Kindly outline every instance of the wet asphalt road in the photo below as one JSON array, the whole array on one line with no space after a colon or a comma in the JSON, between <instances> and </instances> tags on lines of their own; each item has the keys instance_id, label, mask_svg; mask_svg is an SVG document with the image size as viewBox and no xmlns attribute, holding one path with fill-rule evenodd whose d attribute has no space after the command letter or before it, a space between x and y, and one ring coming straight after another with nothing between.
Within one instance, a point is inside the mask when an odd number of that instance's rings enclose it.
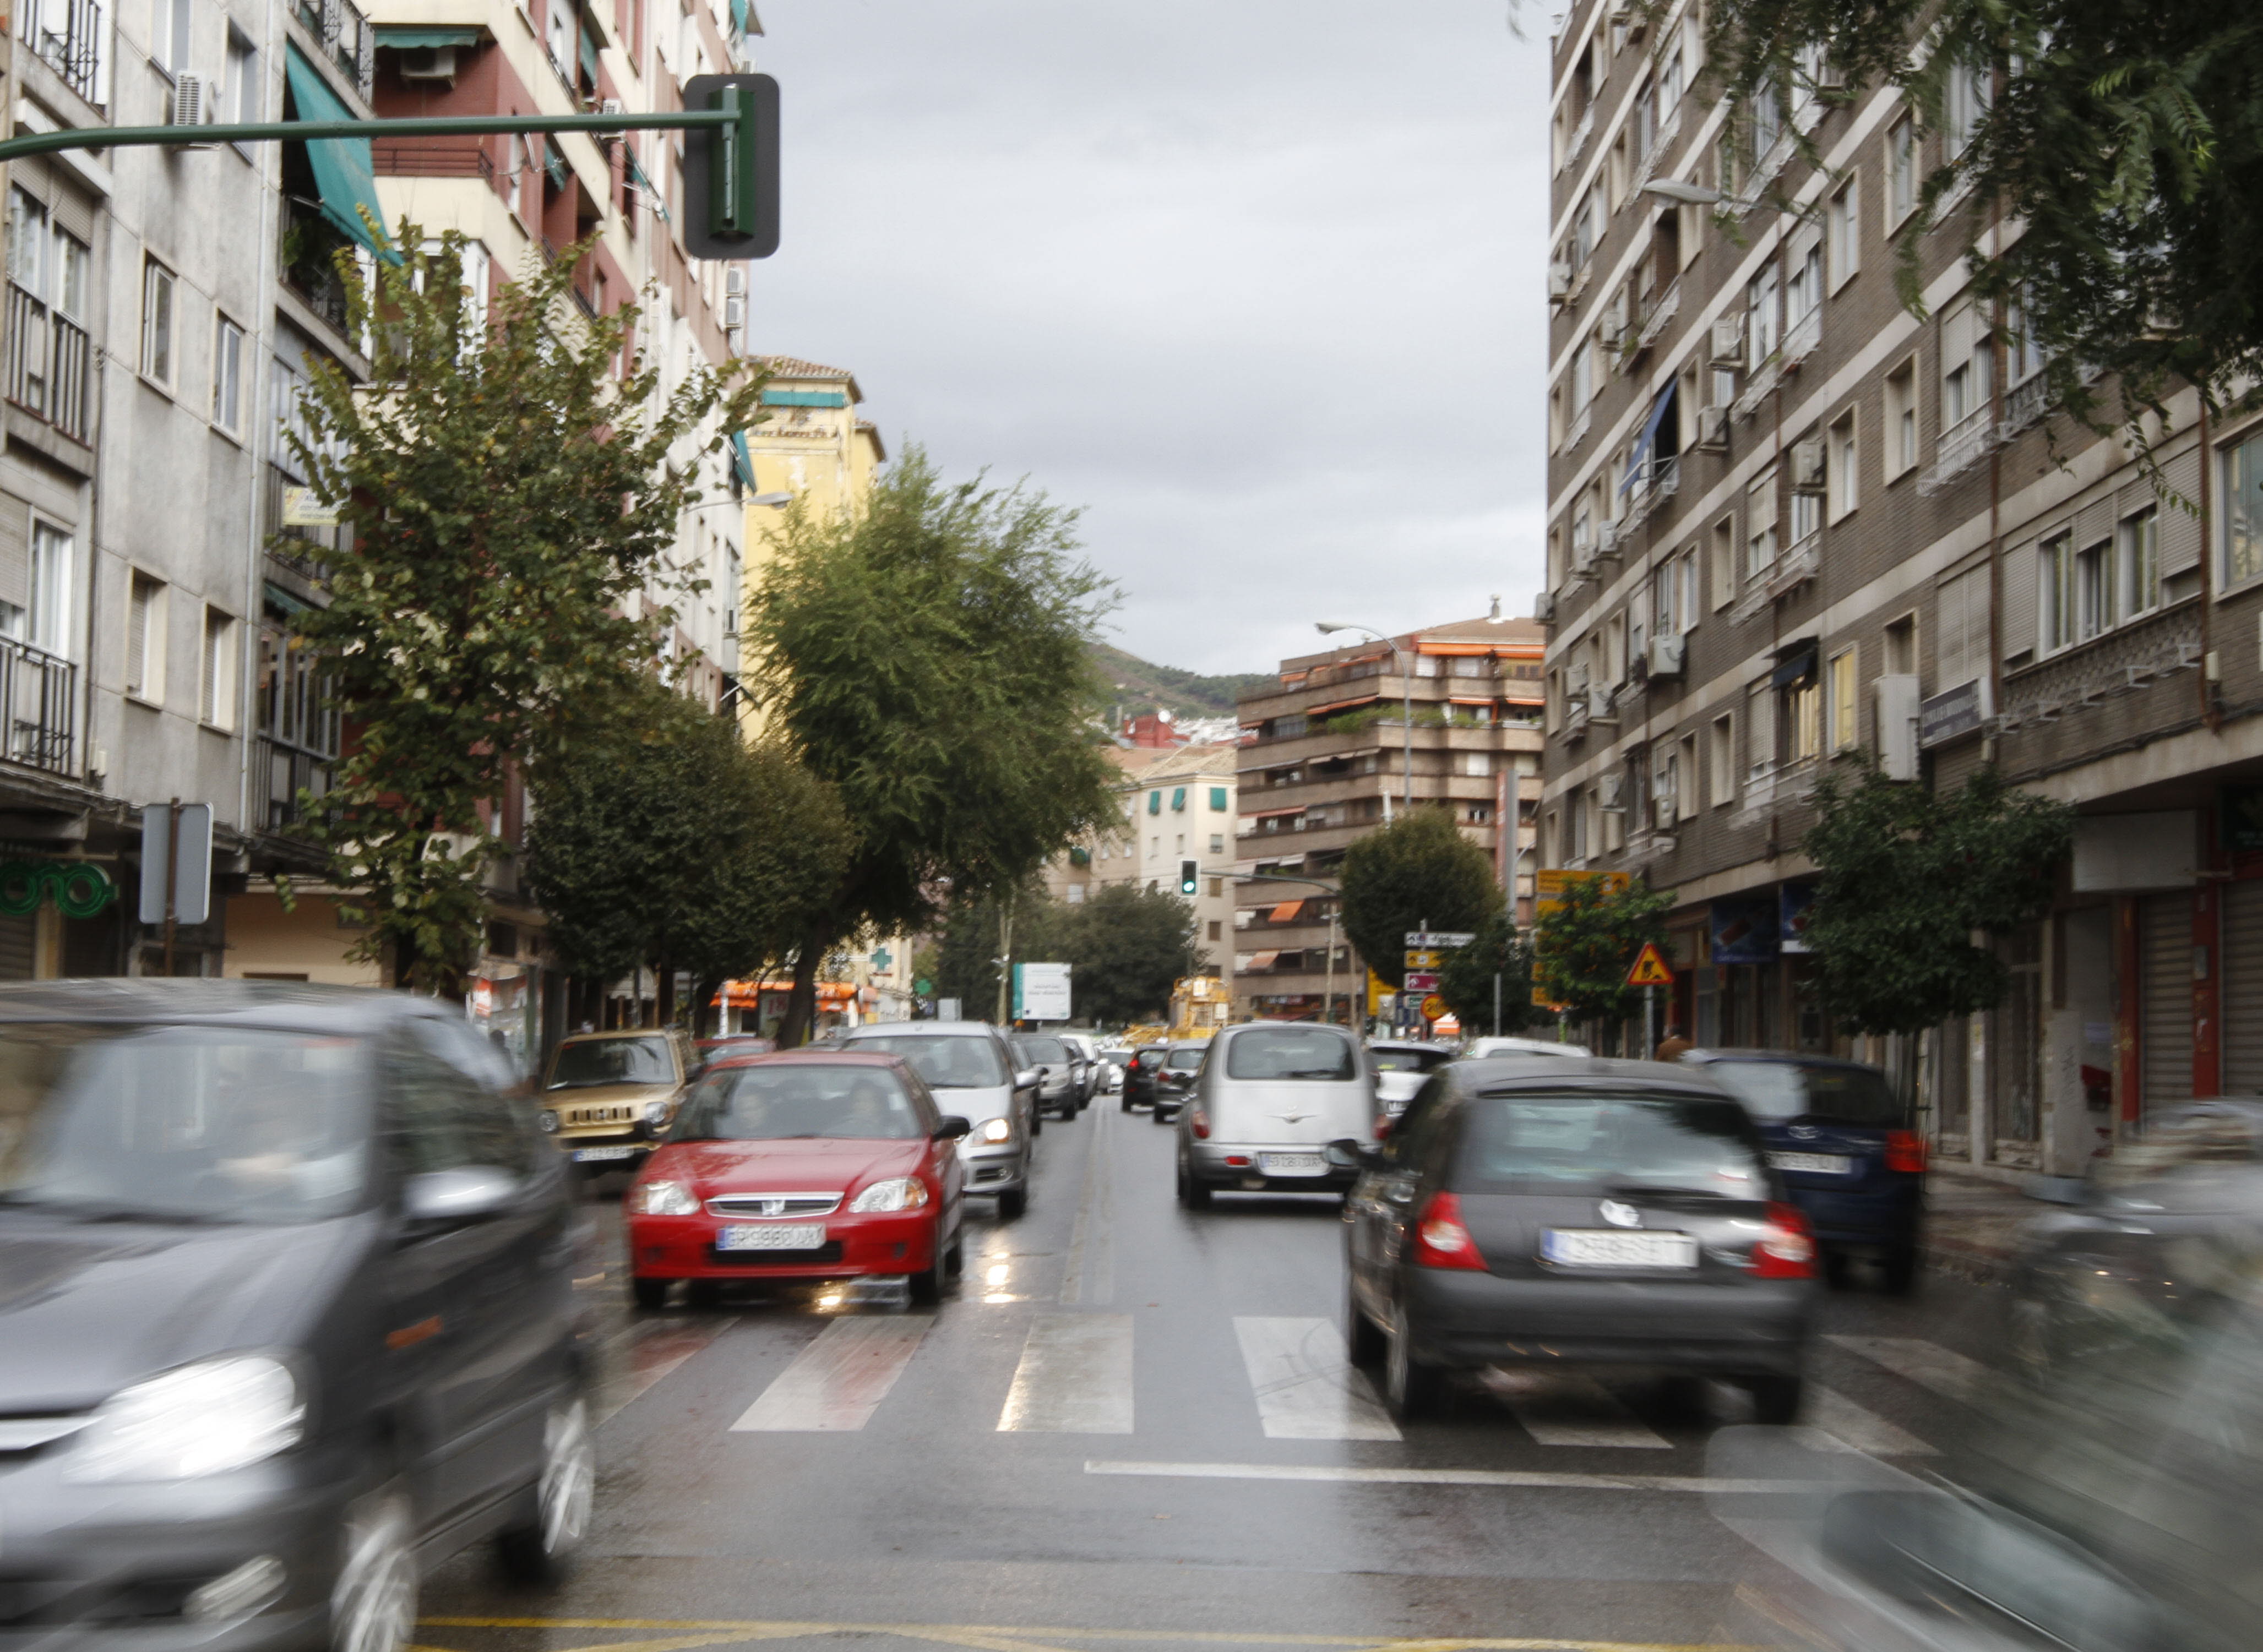
<instances>
[{"instance_id":1,"label":"wet asphalt road","mask_svg":"<svg viewBox=\"0 0 2263 1652\"><path fill-rule=\"evenodd\" d=\"M604 1283L610 1331L596 1529L578 1576L554 1595L524 1594L499 1583L482 1556L463 1556L427 1581L419 1644L449 1652L646 1652L758 1643L928 1642L1004 1652L1161 1647L1689 1647L1782 1638L1774 1565L1712 1517L1695 1488L1712 1427L1745 1416L1741 1394L1710 1385L1692 1398L1643 1380L1473 1382L1442 1419L1394 1430L1342 1356L1341 1221L1334 1201L1233 1194L1194 1214L1172 1201L1171 1132L1103 1097L1074 1122L1045 1127L1029 1215L1007 1224L972 1201L964 1284L931 1313L788 1297L635 1315L617 1277ZM1833 1294L1814 1362L1809 1423L1912 1469L1970 1420L1954 1396L1999 1343L2000 1292L1934 1276L1907 1302L1857 1288Z\"/></svg>"}]
</instances>

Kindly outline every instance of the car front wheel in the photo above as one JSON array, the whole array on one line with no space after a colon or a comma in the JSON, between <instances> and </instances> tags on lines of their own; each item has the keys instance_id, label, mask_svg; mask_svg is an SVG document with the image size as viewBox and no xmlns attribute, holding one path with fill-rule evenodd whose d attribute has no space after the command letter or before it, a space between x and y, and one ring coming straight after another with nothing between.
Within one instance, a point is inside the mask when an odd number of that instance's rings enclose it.
<instances>
[{"instance_id":1,"label":"car front wheel","mask_svg":"<svg viewBox=\"0 0 2263 1652\"><path fill-rule=\"evenodd\" d=\"M397 1482L358 1501L348 1511L343 1533L341 1566L330 1595L330 1652L400 1652L409 1644L416 1617L419 1580L408 1497Z\"/></svg>"},{"instance_id":2,"label":"car front wheel","mask_svg":"<svg viewBox=\"0 0 2263 1652\"><path fill-rule=\"evenodd\" d=\"M643 1309L656 1310L665 1306L672 1280L639 1276L632 1280L632 1295L637 1307Z\"/></svg>"},{"instance_id":3,"label":"car front wheel","mask_svg":"<svg viewBox=\"0 0 2263 1652\"><path fill-rule=\"evenodd\" d=\"M586 1402L578 1394L555 1403L546 1418L543 1461L535 1490L533 1521L505 1530L497 1537L497 1553L506 1574L520 1581L550 1587L564 1581L587 1535L594 1501L596 1459Z\"/></svg>"},{"instance_id":4,"label":"car front wheel","mask_svg":"<svg viewBox=\"0 0 2263 1652\"><path fill-rule=\"evenodd\" d=\"M997 1194L996 1209L1000 1220L1009 1221L1019 1219L1026 1211L1027 1199L1025 1190L1013 1187Z\"/></svg>"}]
</instances>

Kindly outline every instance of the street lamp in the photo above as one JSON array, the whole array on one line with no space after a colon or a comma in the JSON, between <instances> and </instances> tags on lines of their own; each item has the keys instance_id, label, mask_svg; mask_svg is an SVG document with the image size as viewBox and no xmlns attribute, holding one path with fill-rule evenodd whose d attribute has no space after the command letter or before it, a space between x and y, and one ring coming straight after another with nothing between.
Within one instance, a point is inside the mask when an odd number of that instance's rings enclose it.
<instances>
[{"instance_id":1,"label":"street lamp","mask_svg":"<svg viewBox=\"0 0 2263 1652\"><path fill-rule=\"evenodd\" d=\"M1724 198L1720 190L1691 182L1674 179L1652 180L1644 186L1644 191L1680 204L1694 206L1709 206L1719 204Z\"/></svg>"},{"instance_id":2,"label":"street lamp","mask_svg":"<svg viewBox=\"0 0 2263 1652\"><path fill-rule=\"evenodd\" d=\"M754 495L744 501L748 506L782 509L792 503L793 494L786 492L770 492Z\"/></svg>"},{"instance_id":3,"label":"street lamp","mask_svg":"<svg viewBox=\"0 0 2263 1652\"><path fill-rule=\"evenodd\" d=\"M1403 732L1403 764L1402 811L1412 812L1412 720L1411 674L1399 644L1393 638L1367 627L1329 622L1319 622L1315 629L1325 636L1349 631L1370 637L1391 648L1402 681Z\"/></svg>"}]
</instances>

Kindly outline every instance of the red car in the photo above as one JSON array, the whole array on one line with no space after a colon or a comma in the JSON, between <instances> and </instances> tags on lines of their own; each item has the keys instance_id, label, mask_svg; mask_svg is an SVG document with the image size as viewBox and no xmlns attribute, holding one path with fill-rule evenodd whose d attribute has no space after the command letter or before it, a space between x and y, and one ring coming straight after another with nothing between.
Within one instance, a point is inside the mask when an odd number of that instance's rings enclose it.
<instances>
[{"instance_id":1,"label":"red car","mask_svg":"<svg viewBox=\"0 0 2263 1652\"><path fill-rule=\"evenodd\" d=\"M914 1299L932 1303L960 1266L964 1175L954 1143L970 1129L965 1118L943 1114L916 1071L900 1057L835 1050L802 1050L728 1058L706 1071L687 1094L664 1143L643 1165L625 1201L634 1300L647 1309L661 1306L676 1280L710 1292L722 1281L908 1276Z\"/></svg>"}]
</instances>

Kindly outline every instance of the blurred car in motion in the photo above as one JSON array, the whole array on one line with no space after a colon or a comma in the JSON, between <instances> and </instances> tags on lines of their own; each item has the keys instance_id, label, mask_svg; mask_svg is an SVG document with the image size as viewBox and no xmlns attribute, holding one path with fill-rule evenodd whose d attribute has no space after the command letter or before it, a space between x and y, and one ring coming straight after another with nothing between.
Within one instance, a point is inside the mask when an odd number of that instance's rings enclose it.
<instances>
[{"instance_id":1,"label":"blurred car in motion","mask_svg":"<svg viewBox=\"0 0 2263 1652\"><path fill-rule=\"evenodd\" d=\"M1217 1189L1320 1192L1345 1189L1356 1179L1356 1167L1331 1161L1327 1144L1346 1137L1370 1138L1380 1114L1374 1072L1356 1036L1346 1029L1315 1023L1258 1021L1230 1026L1215 1034L1180 1119L1175 1192L1183 1206L1206 1208Z\"/></svg>"},{"instance_id":2,"label":"blurred car in motion","mask_svg":"<svg viewBox=\"0 0 2263 1652\"><path fill-rule=\"evenodd\" d=\"M1009 1035L1018 1068L1038 1074L1038 1112L1049 1111L1061 1122L1073 1121L1080 1107L1076 1058L1059 1037L1047 1034L1021 1033Z\"/></svg>"},{"instance_id":3,"label":"blurred car in motion","mask_svg":"<svg viewBox=\"0 0 2263 1652\"><path fill-rule=\"evenodd\" d=\"M1427 1074L1457 1057L1455 1047L1448 1043L1380 1040L1368 1042L1369 1062L1373 1071L1377 1098L1387 1115L1396 1116L1419 1090Z\"/></svg>"},{"instance_id":4,"label":"blurred car in motion","mask_svg":"<svg viewBox=\"0 0 2263 1652\"><path fill-rule=\"evenodd\" d=\"M0 1617L11 1644L252 1652L313 1647L396 1652L415 1626L420 1569L488 1539L516 1574L544 1582L561 1576L588 1527L596 1477L584 1349L573 1286L581 1229L565 1162L546 1145L495 1051L446 1006L404 993L256 982L106 980L0 987L0 1495L6 1511Z\"/></svg>"},{"instance_id":5,"label":"blurred car in motion","mask_svg":"<svg viewBox=\"0 0 2263 1652\"><path fill-rule=\"evenodd\" d=\"M1161 1061L1153 1071L1153 1086L1149 1098L1151 1118L1156 1123L1166 1123L1176 1119L1202 1066L1210 1040L1177 1040L1163 1046Z\"/></svg>"},{"instance_id":6,"label":"blurred car in motion","mask_svg":"<svg viewBox=\"0 0 2263 1652\"><path fill-rule=\"evenodd\" d=\"M1128 1114L1142 1104L1152 1107L1154 1104L1157 1087L1156 1076L1162 1065L1168 1049L1163 1044L1154 1043L1140 1047L1131 1052L1124 1069L1121 1093L1120 1109Z\"/></svg>"},{"instance_id":7,"label":"blurred car in motion","mask_svg":"<svg viewBox=\"0 0 2263 1652\"><path fill-rule=\"evenodd\" d=\"M954 1144L970 1132L966 1117L944 1115L909 1061L896 1054L801 1050L729 1059L694 1085L664 1143L644 1165L625 1200L633 1297L640 1308L659 1308L678 1280L705 1295L728 1281L907 1277L914 1301L932 1304L962 1265L960 1230L965 1173Z\"/></svg>"},{"instance_id":8,"label":"blurred car in motion","mask_svg":"<svg viewBox=\"0 0 2263 1652\"><path fill-rule=\"evenodd\" d=\"M1804 1216L1785 1201L1758 1131L1732 1097L1688 1069L1642 1062L1511 1058L1451 1063L1436 1071L1380 1148L1350 1133L1334 1150L1345 1162L1364 1162L1346 1209L1350 1345L1360 1362L1384 1360L1386 1404L1399 1417L1421 1416L1439 1403L1447 1370L1502 1365L1619 1365L1714 1374L1746 1382L1763 1421L1786 1423L1797 1417L1817 1287L1817 1252Z\"/></svg>"},{"instance_id":9,"label":"blurred car in motion","mask_svg":"<svg viewBox=\"0 0 2263 1652\"><path fill-rule=\"evenodd\" d=\"M947 1114L967 1119L972 1129L958 1143L967 1193L994 1196L1001 1219L1017 1219L1026 1210L1035 1140L1043 1128L1037 1104L1038 1079L1034 1071L1020 1068L1006 1037L987 1022L907 1021L867 1024L842 1030L835 1050L899 1056L910 1064Z\"/></svg>"},{"instance_id":10,"label":"blurred car in motion","mask_svg":"<svg viewBox=\"0 0 2263 1652\"><path fill-rule=\"evenodd\" d=\"M1103 1045L1097 1049L1095 1093L1117 1093L1122 1091L1124 1071L1133 1055L1128 1046Z\"/></svg>"},{"instance_id":11,"label":"blurred car in motion","mask_svg":"<svg viewBox=\"0 0 2263 1652\"><path fill-rule=\"evenodd\" d=\"M727 1057L770 1053L776 1049L775 1040L751 1033L719 1035L697 1041L694 1050L694 1068L689 1078L695 1079L713 1065Z\"/></svg>"},{"instance_id":12,"label":"blurred car in motion","mask_svg":"<svg viewBox=\"0 0 2263 1652\"><path fill-rule=\"evenodd\" d=\"M1593 1053L1584 1045L1551 1040L1507 1035L1487 1035L1470 1041L1461 1051L1461 1059L1486 1059L1510 1056L1529 1056L1547 1058L1564 1057L1579 1058L1590 1057Z\"/></svg>"},{"instance_id":13,"label":"blurred car in motion","mask_svg":"<svg viewBox=\"0 0 2263 1652\"><path fill-rule=\"evenodd\" d=\"M577 1034L564 1038L552 1054L542 1085L540 1122L568 1158L589 1174L636 1167L664 1135L696 1061L685 1035L674 1029L644 1028Z\"/></svg>"},{"instance_id":14,"label":"blurred car in motion","mask_svg":"<svg viewBox=\"0 0 2263 1652\"><path fill-rule=\"evenodd\" d=\"M1088 1105L1099 1088L1103 1064L1101 1060L1098 1043L1089 1034L1063 1033L1056 1035L1069 1050L1077 1066L1077 1082L1080 1109Z\"/></svg>"},{"instance_id":15,"label":"blurred car in motion","mask_svg":"<svg viewBox=\"0 0 2263 1652\"><path fill-rule=\"evenodd\" d=\"M1776 1050L1699 1049L1681 1057L1739 1098L1761 1129L1772 1166L1781 1173L1790 1201L1805 1214L1834 1273L1848 1256L1867 1255L1878 1262L1885 1291L1901 1295L1913 1287L1920 1265L1927 1149L1914 1125L1913 1103L1899 1095L1879 1069L1847 1060Z\"/></svg>"}]
</instances>

